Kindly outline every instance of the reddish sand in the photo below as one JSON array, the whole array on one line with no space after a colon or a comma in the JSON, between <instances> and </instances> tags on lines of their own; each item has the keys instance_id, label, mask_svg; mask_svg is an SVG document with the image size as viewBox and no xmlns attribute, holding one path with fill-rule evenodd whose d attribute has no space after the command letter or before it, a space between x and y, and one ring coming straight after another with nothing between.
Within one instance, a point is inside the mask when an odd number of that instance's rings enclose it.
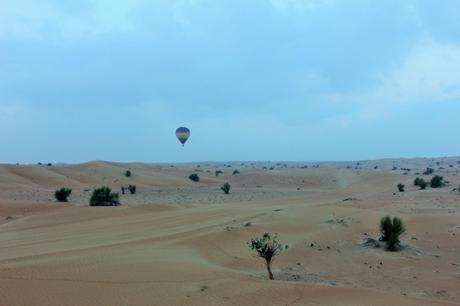
<instances>
[{"instance_id":1,"label":"reddish sand","mask_svg":"<svg viewBox=\"0 0 460 306\"><path fill-rule=\"evenodd\" d=\"M32 305L36 306L99 305L369 305L460 305L460 193L455 189L460 183L458 158L444 159L385 160L354 163L325 163L316 168L301 169L302 163L231 163L231 167L211 163L174 165L124 164L104 162L94 162L77 165L0 165L0 306ZM379 238L378 226L380 218L387 214L399 216L406 222L407 231L402 240L404 249L399 252L387 252L382 249L366 247L361 243L368 237ZM275 281L267 280L264 263L247 248L247 241L266 231L277 233L282 243L290 247L273 262ZM123 205L116 207L87 207L91 189L105 184L117 190L129 184L137 185L136 195L120 195ZM450 182L448 186L436 189L419 190L411 184L417 173L428 166L432 166ZM56 203L53 197L54 190L63 186L73 188L70 203ZM229 195L225 195L218 187L228 180L233 187ZM202 180L196 184L186 177L195 171ZM407 185L404 193L397 192L398 182ZM127 168L133 172L132 178L123 176ZM215 169L220 169L225 172L216 178ZM400 167L412 168L406 175ZM238 169L240 174L232 175L233 169Z\"/></svg>"}]
</instances>

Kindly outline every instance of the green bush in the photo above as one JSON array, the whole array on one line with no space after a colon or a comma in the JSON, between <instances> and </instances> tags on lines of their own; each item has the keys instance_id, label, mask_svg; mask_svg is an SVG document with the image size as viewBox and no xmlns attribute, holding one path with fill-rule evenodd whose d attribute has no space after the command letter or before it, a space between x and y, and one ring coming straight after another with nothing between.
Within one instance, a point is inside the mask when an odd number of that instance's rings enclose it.
<instances>
[{"instance_id":1,"label":"green bush","mask_svg":"<svg viewBox=\"0 0 460 306\"><path fill-rule=\"evenodd\" d=\"M60 188L60 189L55 191L54 195L57 201L62 202L67 202L70 195L72 191L71 189L67 188Z\"/></svg>"},{"instance_id":2,"label":"green bush","mask_svg":"<svg viewBox=\"0 0 460 306\"><path fill-rule=\"evenodd\" d=\"M400 184L397 185L397 187L399 191L400 192L404 192L405 185L400 183Z\"/></svg>"},{"instance_id":3,"label":"green bush","mask_svg":"<svg viewBox=\"0 0 460 306\"><path fill-rule=\"evenodd\" d=\"M390 216L386 216L381 219L380 224L380 230L382 235L380 240L386 242L386 249L389 251L396 251L400 245L399 237L405 232L405 228L401 219L394 217L393 220Z\"/></svg>"},{"instance_id":4,"label":"green bush","mask_svg":"<svg viewBox=\"0 0 460 306\"><path fill-rule=\"evenodd\" d=\"M189 179L195 182L199 182L200 178L199 178L198 174L194 173L189 175Z\"/></svg>"},{"instance_id":5,"label":"green bush","mask_svg":"<svg viewBox=\"0 0 460 306\"><path fill-rule=\"evenodd\" d=\"M422 180L419 185L420 189L426 189L426 188L428 184L426 181Z\"/></svg>"},{"instance_id":6,"label":"green bush","mask_svg":"<svg viewBox=\"0 0 460 306\"><path fill-rule=\"evenodd\" d=\"M105 186L101 187L94 190L90 199L90 206L116 206L120 204L119 199L119 194L117 193L112 193L110 188Z\"/></svg>"},{"instance_id":7,"label":"green bush","mask_svg":"<svg viewBox=\"0 0 460 306\"><path fill-rule=\"evenodd\" d=\"M241 173L237 170L234 170L233 173L233 175L236 175Z\"/></svg>"},{"instance_id":8,"label":"green bush","mask_svg":"<svg viewBox=\"0 0 460 306\"><path fill-rule=\"evenodd\" d=\"M128 169L125 173L126 178L127 177L131 177L132 175L131 171L129 170Z\"/></svg>"},{"instance_id":9,"label":"green bush","mask_svg":"<svg viewBox=\"0 0 460 306\"><path fill-rule=\"evenodd\" d=\"M128 187L128 191L129 190L131 194L135 194L136 192L136 185L129 185Z\"/></svg>"},{"instance_id":10,"label":"green bush","mask_svg":"<svg viewBox=\"0 0 460 306\"><path fill-rule=\"evenodd\" d=\"M261 237L257 237L252 239L248 244L249 248L257 253L257 256L264 259L265 261L268 274L270 280L274 280L273 274L271 270L271 267L274 257L280 254L283 250L283 246L279 242L277 236L267 232Z\"/></svg>"},{"instance_id":11,"label":"green bush","mask_svg":"<svg viewBox=\"0 0 460 306\"><path fill-rule=\"evenodd\" d=\"M434 173L434 169L430 168L426 168L426 169L423 173L423 175L430 175Z\"/></svg>"},{"instance_id":12,"label":"green bush","mask_svg":"<svg viewBox=\"0 0 460 306\"><path fill-rule=\"evenodd\" d=\"M443 177L441 176L437 175L433 177L430 182L430 186L433 188L438 188L443 186L444 184Z\"/></svg>"},{"instance_id":13,"label":"green bush","mask_svg":"<svg viewBox=\"0 0 460 306\"><path fill-rule=\"evenodd\" d=\"M229 194L231 187L231 185L227 182L225 183L221 186L221 190L224 191L225 194Z\"/></svg>"},{"instance_id":14,"label":"green bush","mask_svg":"<svg viewBox=\"0 0 460 306\"><path fill-rule=\"evenodd\" d=\"M220 170L216 170L215 172L215 176L217 177L224 172Z\"/></svg>"},{"instance_id":15,"label":"green bush","mask_svg":"<svg viewBox=\"0 0 460 306\"><path fill-rule=\"evenodd\" d=\"M427 187L427 183L424 179L417 177L414 181L414 186L419 186L420 188L421 189L425 189Z\"/></svg>"}]
</instances>

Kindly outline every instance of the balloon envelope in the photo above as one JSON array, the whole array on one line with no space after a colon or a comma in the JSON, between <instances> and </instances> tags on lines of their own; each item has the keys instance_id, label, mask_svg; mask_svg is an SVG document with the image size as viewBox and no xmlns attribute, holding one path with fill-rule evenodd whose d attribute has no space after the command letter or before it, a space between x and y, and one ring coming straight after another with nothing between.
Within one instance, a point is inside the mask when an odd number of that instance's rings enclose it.
<instances>
[{"instance_id":1,"label":"balloon envelope","mask_svg":"<svg viewBox=\"0 0 460 306\"><path fill-rule=\"evenodd\" d=\"M183 146L188 139L190 135L190 131L188 128L184 127L179 127L176 131L176 136L180 142L181 142Z\"/></svg>"}]
</instances>

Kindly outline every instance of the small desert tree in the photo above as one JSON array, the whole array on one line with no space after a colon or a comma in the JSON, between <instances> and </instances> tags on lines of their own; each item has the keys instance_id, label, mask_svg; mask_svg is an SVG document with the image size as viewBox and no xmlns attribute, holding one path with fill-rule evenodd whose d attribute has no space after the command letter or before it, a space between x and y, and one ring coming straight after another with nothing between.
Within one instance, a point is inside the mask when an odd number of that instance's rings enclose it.
<instances>
[{"instance_id":1,"label":"small desert tree","mask_svg":"<svg viewBox=\"0 0 460 306\"><path fill-rule=\"evenodd\" d=\"M234 170L233 172L233 176L234 175L240 174L240 171L238 170Z\"/></svg>"},{"instance_id":2,"label":"small desert tree","mask_svg":"<svg viewBox=\"0 0 460 306\"><path fill-rule=\"evenodd\" d=\"M397 187L399 191L400 192L404 192L405 185L400 183L397 185Z\"/></svg>"},{"instance_id":3,"label":"small desert tree","mask_svg":"<svg viewBox=\"0 0 460 306\"><path fill-rule=\"evenodd\" d=\"M401 219L394 217L393 220L390 216L386 216L381 219L380 224L380 230L382 235L380 240L386 242L386 249L389 251L396 251L399 246L400 240L399 242L399 237L405 232L405 228Z\"/></svg>"},{"instance_id":4,"label":"small desert tree","mask_svg":"<svg viewBox=\"0 0 460 306\"><path fill-rule=\"evenodd\" d=\"M189 179L195 182L199 182L200 178L199 178L198 174L194 173L189 175Z\"/></svg>"},{"instance_id":5,"label":"small desert tree","mask_svg":"<svg viewBox=\"0 0 460 306\"><path fill-rule=\"evenodd\" d=\"M72 191L71 189L62 187L58 190L55 191L54 195L57 201L62 202L67 202L70 195Z\"/></svg>"},{"instance_id":6,"label":"small desert tree","mask_svg":"<svg viewBox=\"0 0 460 306\"><path fill-rule=\"evenodd\" d=\"M257 256L264 259L267 267L268 275L270 280L274 280L273 274L271 270L271 266L273 262L275 256L279 255L284 249L280 242L278 240L277 236L267 232L261 237L257 237L252 239L248 244L249 248L253 250L257 253Z\"/></svg>"},{"instance_id":7,"label":"small desert tree","mask_svg":"<svg viewBox=\"0 0 460 306\"><path fill-rule=\"evenodd\" d=\"M216 177L223 173L223 171L219 170L217 170L216 169L215 174Z\"/></svg>"},{"instance_id":8,"label":"small desert tree","mask_svg":"<svg viewBox=\"0 0 460 306\"><path fill-rule=\"evenodd\" d=\"M132 175L131 171L129 170L128 169L125 173L126 178L127 177L131 177Z\"/></svg>"},{"instance_id":9,"label":"small desert tree","mask_svg":"<svg viewBox=\"0 0 460 306\"><path fill-rule=\"evenodd\" d=\"M120 204L119 201L119 194L117 193L112 193L111 189L108 187L105 186L101 187L94 190L90 199L90 206L115 206Z\"/></svg>"},{"instance_id":10,"label":"small desert tree","mask_svg":"<svg viewBox=\"0 0 460 306\"><path fill-rule=\"evenodd\" d=\"M227 182L225 183L221 186L221 190L226 194L229 194L231 187L231 185Z\"/></svg>"},{"instance_id":11,"label":"small desert tree","mask_svg":"<svg viewBox=\"0 0 460 306\"><path fill-rule=\"evenodd\" d=\"M442 176L437 175L433 177L430 182L430 186L433 188L438 188L443 186L444 184L444 180Z\"/></svg>"}]
</instances>

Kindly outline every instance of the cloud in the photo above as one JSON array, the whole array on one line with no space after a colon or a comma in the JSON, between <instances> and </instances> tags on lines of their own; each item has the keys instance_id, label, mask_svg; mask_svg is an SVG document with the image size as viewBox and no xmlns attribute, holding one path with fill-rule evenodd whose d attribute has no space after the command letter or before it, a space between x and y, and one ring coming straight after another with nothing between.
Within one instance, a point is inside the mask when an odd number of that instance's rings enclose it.
<instances>
[{"instance_id":1,"label":"cloud","mask_svg":"<svg viewBox=\"0 0 460 306\"><path fill-rule=\"evenodd\" d=\"M430 104L441 103L445 101L460 100L460 60L460 45L456 44L439 43L429 38L421 40L414 45L400 64L395 68L377 75L379 81L375 87L366 92L334 93L323 95L332 107L347 105L351 111L335 115L325 120L322 125L327 126L339 122L341 127L349 127L354 125L373 122L378 119L382 119L397 113L399 108L414 107L423 104Z\"/></svg>"}]
</instances>

